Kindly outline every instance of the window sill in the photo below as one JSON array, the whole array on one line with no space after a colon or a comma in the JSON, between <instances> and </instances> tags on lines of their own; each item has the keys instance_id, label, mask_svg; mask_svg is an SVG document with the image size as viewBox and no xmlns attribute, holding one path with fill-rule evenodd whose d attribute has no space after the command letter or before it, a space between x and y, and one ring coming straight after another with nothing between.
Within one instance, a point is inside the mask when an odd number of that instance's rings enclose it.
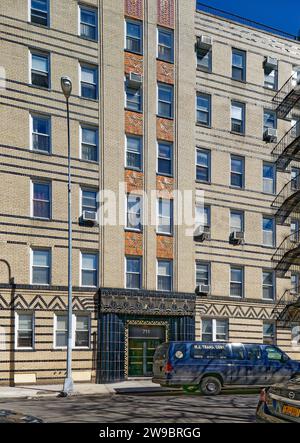
<instances>
[{"instance_id":1,"label":"window sill","mask_svg":"<svg viewBox=\"0 0 300 443\"><path fill-rule=\"evenodd\" d=\"M44 87L36 85L29 83L28 82L28 86L31 88L37 89L43 91L52 92L52 91L51 87Z\"/></svg>"},{"instance_id":2,"label":"window sill","mask_svg":"<svg viewBox=\"0 0 300 443\"><path fill-rule=\"evenodd\" d=\"M277 92L280 90L277 88L271 88L265 85L263 85L263 87L264 89L269 91L272 92Z\"/></svg>"},{"instance_id":3,"label":"window sill","mask_svg":"<svg viewBox=\"0 0 300 443\"><path fill-rule=\"evenodd\" d=\"M52 151L50 152L46 152L41 150L37 150L30 148L30 150L29 151L35 154L45 155L46 156L50 156L52 155Z\"/></svg>"},{"instance_id":4,"label":"window sill","mask_svg":"<svg viewBox=\"0 0 300 443\"><path fill-rule=\"evenodd\" d=\"M156 60L159 61L166 63L170 65L174 65L174 60L170 61L171 60L165 60L158 57L156 57Z\"/></svg>"},{"instance_id":5,"label":"window sill","mask_svg":"<svg viewBox=\"0 0 300 443\"><path fill-rule=\"evenodd\" d=\"M99 99L97 98L95 99L81 96L80 94L78 97L83 100L94 103L98 103L99 101Z\"/></svg>"},{"instance_id":6,"label":"window sill","mask_svg":"<svg viewBox=\"0 0 300 443\"><path fill-rule=\"evenodd\" d=\"M244 191L246 191L246 188L245 187L241 187L232 185L229 185L229 189Z\"/></svg>"},{"instance_id":7,"label":"window sill","mask_svg":"<svg viewBox=\"0 0 300 443\"><path fill-rule=\"evenodd\" d=\"M44 25L30 21L27 21L28 24L32 26L35 26L42 29L49 29L49 30L51 29L50 24Z\"/></svg>"},{"instance_id":8,"label":"window sill","mask_svg":"<svg viewBox=\"0 0 300 443\"><path fill-rule=\"evenodd\" d=\"M32 217L29 218L33 221L41 221L48 222L52 222L52 218L41 218L32 216Z\"/></svg>"},{"instance_id":9,"label":"window sill","mask_svg":"<svg viewBox=\"0 0 300 443\"><path fill-rule=\"evenodd\" d=\"M80 159L76 159L79 160L81 162L90 164L99 165L99 161L97 159L97 161L82 159L83 158L78 158Z\"/></svg>"},{"instance_id":10,"label":"window sill","mask_svg":"<svg viewBox=\"0 0 300 443\"><path fill-rule=\"evenodd\" d=\"M91 42L98 43L99 41L97 37L97 39L93 39L88 37L83 36L79 34L78 33L78 37L83 40L85 40Z\"/></svg>"},{"instance_id":11,"label":"window sill","mask_svg":"<svg viewBox=\"0 0 300 443\"><path fill-rule=\"evenodd\" d=\"M124 169L129 171L133 171L143 173L143 169L131 167L125 166L125 167Z\"/></svg>"},{"instance_id":12,"label":"window sill","mask_svg":"<svg viewBox=\"0 0 300 443\"><path fill-rule=\"evenodd\" d=\"M230 132L231 134L240 136L244 137L247 135L244 133L236 132L231 130Z\"/></svg>"},{"instance_id":13,"label":"window sill","mask_svg":"<svg viewBox=\"0 0 300 443\"><path fill-rule=\"evenodd\" d=\"M139 110L139 111L131 109L125 106L125 111L133 112L140 115L143 115L143 110Z\"/></svg>"},{"instance_id":14,"label":"window sill","mask_svg":"<svg viewBox=\"0 0 300 443\"><path fill-rule=\"evenodd\" d=\"M272 245L273 246L269 245L266 245L262 244L261 247L267 249L274 249L272 250L276 249L276 246Z\"/></svg>"},{"instance_id":15,"label":"window sill","mask_svg":"<svg viewBox=\"0 0 300 443\"><path fill-rule=\"evenodd\" d=\"M123 230L126 232L131 232L138 233L142 234L143 232L143 230L137 229L127 228L127 227Z\"/></svg>"},{"instance_id":16,"label":"window sill","mask_svg":"<svg viewBox=\"0 0 300 443\"><path fill-rule=\"evenodd\" d=\"M34 352L37 351L33 348L14 348L14 351L17 352Z\"/></svg>"},{"instance_id":17,"label":"window sill","mask_svg":"<svg viewBox=\"0 0 300 443\"><path fill-rule=\"evenodd\" d=\"M209 124L210 125L202 123L198 122L196 122L196 126L201 127L207 128L211 129L213 127Z\"/></svg>"},{"instance_id":18,"label":"window sill","mask_svg":"<svg viewBox=\"0 0 300 443\"><path fill-rule=\"evenodd\" d=\"M174 175L173 174L169 174L165 173L156 172L156 175L161 177L174 178Z\"/></svg>"},{"instance_id":19,"label":"window sill","mask_svg":"<svg viewBox=\"0 0 300 443\"><path fill-rule=\"evenodd\" d=\"M203 68L199 66L197 66L196 70L202 72L208 73L212 73L212 70L210 69Z\"/></svg>"},{"instance_id":20,"label":"window sill","mask_svg":"<svg viewBox=\"0 0 300 443\"><path fill-rule=\"evenodd\" d=\"M172 238L173 237L173 233L167 233L156 231L156 235L159 236L163 236Z\"/></svg>"},{"instance_id":21,"label":"window sill","mask_svg":"<svg viewBox=\"0 0 300 443\"><path fill-rule=\"evenodd\" d=\"M245 80L236 79L232 77L231 76L231 80L232 80L239 83L246 85L247 83L247 81Z\"/></svg>"},{"instance_id":22,"label":"window sill","mask_svg":"<svg viewBox=\"0 0 300 443\"><path fill-rule=\"evenodd\" d=\"M134 51L124 48L124 52L131 54L133 54L143 56L143 52L138 52Z\"/></svg>"},{"instance_id":23,"label":"window sill","mask_svg":"<svg viewBox=\"0 0 300 443\"><path fill-rule=\"evenodd\" d=\"M195 179L195 182L201 184L211 185L213 183L210 181L205 181L197 179Z\"/></svg>"},{"instance_id":24,"label":"window sill","mask_svg":"<svg viewBox=\"0 0 300 443\"><path fill-rule=\"evenodd\" d=\"M170 121L174 121L174 117L170 117L161 115L160 114L156 114L157 119L158 118L165 119Z\"/></svg>"}]
</instances>

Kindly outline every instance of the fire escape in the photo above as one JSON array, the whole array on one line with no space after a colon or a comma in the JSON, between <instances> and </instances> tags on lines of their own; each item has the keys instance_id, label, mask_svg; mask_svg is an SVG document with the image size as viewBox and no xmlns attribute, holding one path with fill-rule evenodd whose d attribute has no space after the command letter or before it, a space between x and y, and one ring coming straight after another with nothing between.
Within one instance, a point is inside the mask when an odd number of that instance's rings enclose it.
<instances>
[{"instance_id":1,"label":"fire escape","mask_svg":"<svg viewBox=\"0 0 300 443\"><path fill-rule=\"evenodd\" d=\"M291 219L300 221L300 176L295 176L280 190L272 204L275 214L276 223L280 225L291 223ZM284 277L288 271L300 275L300 232L299 227L281 242L272 258L274 269L278 277ZM288 172L292 162L300 162L300 121L297 121L277 144L272 152L277 170L283 172ZM292 112L300 111L300 72L292 75L275 96L273 100L278 118L283 119L289 119ZM293 322L300 321L300 288L298 285L293 289L286 290L277 303L273 311L274 318L281 327L290 327Z\"/></svg>"}]
</instances>

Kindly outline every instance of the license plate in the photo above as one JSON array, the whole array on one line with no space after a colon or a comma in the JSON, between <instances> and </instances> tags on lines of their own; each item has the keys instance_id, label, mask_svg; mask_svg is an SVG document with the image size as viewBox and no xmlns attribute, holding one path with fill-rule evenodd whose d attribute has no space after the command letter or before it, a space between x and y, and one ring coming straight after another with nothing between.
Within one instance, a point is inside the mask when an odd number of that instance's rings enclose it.
<instances>
[{"instance_id":1,"label":"license plate","mask_svg":"<svg viewBox=\"0 0 300 443\"><path fill-rule=\"evenodd\" d=\"M282 411L282 413L293 417L300 417L300 409L298 408L286 405L284 405Z\"/></svg>"}]
</instances>

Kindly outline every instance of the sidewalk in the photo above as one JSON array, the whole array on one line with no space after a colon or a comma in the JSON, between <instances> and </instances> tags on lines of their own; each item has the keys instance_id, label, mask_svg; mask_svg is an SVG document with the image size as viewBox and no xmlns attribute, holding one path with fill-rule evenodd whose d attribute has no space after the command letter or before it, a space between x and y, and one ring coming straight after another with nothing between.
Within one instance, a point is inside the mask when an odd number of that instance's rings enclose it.
<instances>
[{"instance_id":1,"label":"sidewalk","mask_svg":"<svg viewBox=\"0 0 300 443\"><path fill-rule=\"evenodd\" d=\"M170 391L166 388L162 388L158 385L151 382L151 380L131 380L123 382L110 384L102 384L102 385L90 383L75 383L74 388L74 395L93 395L110 396L116 394L125 394L129 395L135 393L140 393L163 392ZM9 387L0 386L0 401L7 399L33 398L52 397L58 396L62 389L62 385L29 385L25 386Z\"/></svg>"}]
</instances>

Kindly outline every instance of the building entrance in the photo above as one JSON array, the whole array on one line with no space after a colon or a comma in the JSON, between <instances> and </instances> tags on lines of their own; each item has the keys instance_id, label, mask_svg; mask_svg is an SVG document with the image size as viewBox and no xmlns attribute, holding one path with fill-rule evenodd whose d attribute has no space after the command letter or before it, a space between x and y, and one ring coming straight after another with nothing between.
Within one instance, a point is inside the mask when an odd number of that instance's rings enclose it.
<instances>
[{"instance_id":1,"label":"building entrance","mask_svg":"<svg viewBox=\"0 0 300 443\"><path fill-rule=\"evenodd\" d=\"M128 336L129 340L128 345L128 377L151 377L153 368L153 357L157 346L166 341L166 326L142 325L129 325Z\"/></svg>"}]
</instances>

